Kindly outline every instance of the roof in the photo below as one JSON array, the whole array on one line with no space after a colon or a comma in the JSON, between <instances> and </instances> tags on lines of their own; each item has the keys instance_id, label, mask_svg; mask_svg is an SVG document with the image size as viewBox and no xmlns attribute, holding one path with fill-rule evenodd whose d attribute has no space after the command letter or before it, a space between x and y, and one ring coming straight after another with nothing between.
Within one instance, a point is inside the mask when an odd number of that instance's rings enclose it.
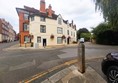
<instances>
[{"instance_id":1,"label":"roof","mask_svg":"<svg viewBox=\"0 0 118 83\"><path fill-rule=\"evenodd\" d=\"M38 10L37 9L26 6L25 5L23 10L23 8L16 8L16 9L19 15L19 11L17 10L22 10L33 14L30 14L30 16L36 16L34 15L40 16L47 17L45 18L57 19L58 15L54 14L53 13L51 18L50 16L49 18L48 13L43 13Z\"/></svg>"},{"instance_id":2,"label":"roof","mask_svg":"<svg viewBox=\"0 0 118 83\"><path fill-rule=\"evenodd\" d=\"M36 9L31 7L28 7L28 6L24 6L24 8L16 8L16 10L19 16L19 11L22 10L23 12L28 12L28 13L31 18L32 16L41 16L47 18L53 19L56 20L60 14L59 15L56 15L55 13L52 14L52 17L50 17L48 16L48 12L45 13L40 12L39 10ZM65 20L63 19L63 21L65 24L68 24L68 20ZM71 27L72 23L69 24ZM54 11L53 12L54 12ZM76 27L76 26L75 27Z\"/></svg>"}]
</instances>

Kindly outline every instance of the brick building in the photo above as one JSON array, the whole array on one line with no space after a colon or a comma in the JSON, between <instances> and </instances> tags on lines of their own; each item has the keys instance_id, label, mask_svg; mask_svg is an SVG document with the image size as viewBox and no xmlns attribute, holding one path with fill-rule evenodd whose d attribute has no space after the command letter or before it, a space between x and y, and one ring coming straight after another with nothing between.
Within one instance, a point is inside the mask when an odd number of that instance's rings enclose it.
<instances>
[{"instance_id":1,"label":"brick building","mask_svg":"<svg viewBox=\"0 0 118 83\"><path fill-rule=\"evenodd\" d=\"M13 28L13 27L9 22L5 21L5 19L0 18L0 42L8 42L16 40L15 39L16 33Z\"/></svg>"}]
</instances>

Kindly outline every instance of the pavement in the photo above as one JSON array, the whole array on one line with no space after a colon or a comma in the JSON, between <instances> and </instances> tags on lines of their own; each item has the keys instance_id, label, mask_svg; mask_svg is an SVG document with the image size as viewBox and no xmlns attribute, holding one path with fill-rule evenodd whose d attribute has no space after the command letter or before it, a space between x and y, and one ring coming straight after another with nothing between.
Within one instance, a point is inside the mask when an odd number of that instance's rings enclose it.
<instances>
[{"instance_id":1,"label":"pavement","mask_svg":"<svg viewBox=\"0 0 118 83\"><path fill-rule=\"evenodd\" d=\"M26 49L37 50L41 49L46 50L50 50L53 49L51 50L56 49L66 47L78 46L76 45L78 44L72 44L66 45L62 45L50 46L42 47L38 48L30 47L20 47L20 44L16 44L14 45L4 49L4 51L11 50L16 50L20 49L23 50L21 49L25 50Z\"/></svg>"},{"instance_id":2,"label":"pavement","mask_svg":"<svg viewBox=\"0 0 118 83\"><path fill-rule=\"evenodd\" d=\"M21 82L19 83L107 83L106 80L101 77L93 68L86 64L86 69L85 73L81 74L83 73L80 73L77 62L77 59L74 63L74 65L72 61L72 63L68 62L68 66L63 67L61 66L60 68L54 69L53 67L53 70L48 72L44 72L39 75L36 75L31 78Z\"/></svg>"}]
</instances>

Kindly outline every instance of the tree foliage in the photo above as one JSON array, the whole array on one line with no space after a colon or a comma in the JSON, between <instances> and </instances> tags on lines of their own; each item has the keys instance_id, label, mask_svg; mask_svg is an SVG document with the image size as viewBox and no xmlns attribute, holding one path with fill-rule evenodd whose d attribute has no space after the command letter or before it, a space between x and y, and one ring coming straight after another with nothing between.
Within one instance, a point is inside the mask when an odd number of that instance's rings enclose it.
<instances>
[{"instance_id":1,"label":"tree foliage","mask_svg":"<svg viewBox=\"0 0 118 83\"><path fill-rule=\"evenodd\" d=\"M84 33L89 33L88 29L84 28L82 28L78 30L77 33L77 39L80 39L81 34Z\"/></svg>"},{"instance_id":2,"label":"tree foliage","mask_svg":"<svg viewBox=\"0 0 118 83\"><path fill-rule=\"evenodd\" d=\"M91 36L91 33L82 33L80 36L80 37L85 39L85 41L89 41Z\"/></svg>"},{"instance_id":3,"label":"tree foliage","mask_svg":"<svg viewBox=\"0 0 118 83\"><path fill-rule=\"evenodd\" d=\"M100 44L113 45L118 45L118 31L115 31L112 29L110 27L107 23L103 23L99 24L96 28L94 28L92 32L94 37L95 37L96 41L96 43Z\"/></svg>"},{"instance_id":4,"label":"tree foliage","mask_svg":"<svg viewBox=\"0 0 118 83\"><path fill-rule=\"evenodd\" d=\"M96 6L96 10L100 10L103 14L103 16L105 20L105 21L109 23L113 29L117 29L118 31L118 26L117 28L118 24L118 0L94 0Z\"/></svg>"}]
</instances>

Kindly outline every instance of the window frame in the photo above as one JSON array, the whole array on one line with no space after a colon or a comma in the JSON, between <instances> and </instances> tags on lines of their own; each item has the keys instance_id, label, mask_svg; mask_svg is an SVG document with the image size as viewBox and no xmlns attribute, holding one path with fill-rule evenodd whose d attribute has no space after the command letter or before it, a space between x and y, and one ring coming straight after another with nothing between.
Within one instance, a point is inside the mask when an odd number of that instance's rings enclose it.
<instances>
[{"instance_id":1,"label":"window frame","mask_svg":"<svg viewBox=\"0 0 118 83\"><path fill-rule=\"evenodd\" d=\"M46 18L44 17L40 17L40 21L45 22L46 20Z\"/></svg>"},{"instance_id":2,"label":"window frame","mask_svg":"<svg viewBox=\"0 0 118 83\"><path fill-rule=\"evenodd\" d=\"M25 42L29 43L30 42L30 38L27 36L24 36L24 41ZM25 39L26 37L27 37L27 39ZM28 41L26 40L28 39Z\"/></svg>"},{"instance_id":3,"label":"window frame","mask_svg":"<svg viewBox=\"0 0 118 83\"><path fill-rule=\"evenodd\" d=\"M37 43L41 43L41 37L39 36L37 36Z\"/></svg>"},{"instance_id":4,"label":"window frame","mask_svg":"<svg viewBox=\"0 0 118 83\"><path fill-rule=\"evenodd\" d=\"M29 15L25 13L24 16L24 20L29 20Z\"/></svg>"},{"instance_id":5,"label":"window frame","mask_svg":"<svg viewBox=\"0 0 118 83\"><path fill-rule=\"evenodd\" d=\"M62 19L60 18L58 18L58 24L62 25Z\"/></svg>"},{"instance_id":6,"label":"window frame","mask_svg":"<svg viewBox=\"0 0 118 83\"><path fill-rule=\"evenodd\" d=\"M67 30L67 34L69 35L69 30Z\"/></svg>"},{"instance_id":7,"label":"window frame","mask_svg":"<svg viewBox=\"0 0 118 83\"><path fill-rule=\"evenodd\" d=\"M46 33L46 26L44 25L40 25L40 33ZM43 30L43 28L44 28L44 29Z\"/></svg>"},{"instance_id":8,"label":"window frame","mask_svg":"<svg viewBox=\"0 0 118 83\"><path fill-rule=\"evenodd\" d=\"M34 16L32 16L31 19L31 21L34 21Z\"/></svg>"},{"instance_id":9,"label":"window frame","mask_svg":"<svg viewBox=\"0 0 118 83\"><path fill-rule=\"evenodd\" d=\"M25 23L23 23L23 31L29 31L29 25Z\"/></svg>"},{"instance_id":10,"label":"window frame","mask_svg":"<svg viewBox=\"0 0 118 83\"><path fill-rule=\"evenodd\" d=\"M63 42L62 37L57 37L57 43L58 44L63 44ZM62 41L58 41L60 38L61 40Z\"/></svg>"},{"instance_id":11,"label":"window frame","mask_svg":"<svg viewBox=\"0 0 118 83\"><path fill-rule=\"evenodd\" d=\"M57 34L63 34L63 28L59 27L57 27Z\"/></svg>"}]
</instances>

